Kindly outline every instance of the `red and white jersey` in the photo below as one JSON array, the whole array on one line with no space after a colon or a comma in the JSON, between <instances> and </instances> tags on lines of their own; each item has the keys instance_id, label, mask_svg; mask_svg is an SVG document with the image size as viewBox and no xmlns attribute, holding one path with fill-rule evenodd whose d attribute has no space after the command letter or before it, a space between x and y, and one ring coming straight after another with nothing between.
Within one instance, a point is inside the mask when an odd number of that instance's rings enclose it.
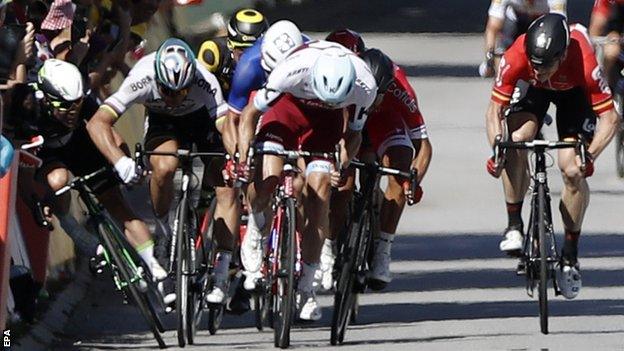
<instances>
[{"instance_id":1,"label":"red and white jersey","mask_svg":"<svg viewBox=\"0 0 624 351\"><path fill-rule=\"evenodd\" d=\"M424 119L419 108L417 98L415 92L408 81L404 70L395 64L394 67L394 79L387 90L381 103L371 114L369 118L372 120L377 119L384 119L391 115L399 115L407 127L411 139L423 139L428 137Z\"/></svg>"},{"instance_id":2,"label":"red and white jersey","mask_svg":"<svg viewBox=\"0 0 624 351\"><path fill-rule=\"evenodd\" d=\"M595 53L584 26L578 25L571 26L570 43L565 58L561 63L556 73L547 82L540 82L535 78L535 74L530 64L525 51L525 35L520 36L506 52L500 62L498 74L495 80L491 99L505 105L509 104L518 81L522 80L538 88L560 91L567 90L577 87L582 87L595 112L599 114L613 108L613 102L610 89L596 60Z\"/></svg>"},{"instance_id":3,"label":"red and white jersey","mask_svg":"<svg viewBox=\"0 0 624 351\"><path fill-rule=\"evenodd\" d=\"M377 89L376 82L370 70L364 61L347 49L337 43L322 41L314 41L304 44L298 48L279 64L275 68L270 74L264 87L258 91L254 99L254 106L263 112L267 111L282 94L287 93L293 96L303 103L318 107L336 109L355 106L355 113L354 120L350 124L351 129L361 130L366 120L368 110L374 101ZM329 107L318 99L312 89L312 68L317 59L326 49L350 57L356 72L356 78L354 86L344 102L336 106Z\"/></svg>"},{"instance_id":4,"label":"red and white jersey","mask_svg":"<svg viewBox=\"0 0 624 351\"><path fill-rule=\"evenodd\" d=\"M567 0L492 0L488 13L489 16L500 19L505 19L507 11L511 9L518 15L523 15L531 17L538 17L544 14L551 13L558 13L566 16L566 12Z\"/></svg>"}]
</instances>

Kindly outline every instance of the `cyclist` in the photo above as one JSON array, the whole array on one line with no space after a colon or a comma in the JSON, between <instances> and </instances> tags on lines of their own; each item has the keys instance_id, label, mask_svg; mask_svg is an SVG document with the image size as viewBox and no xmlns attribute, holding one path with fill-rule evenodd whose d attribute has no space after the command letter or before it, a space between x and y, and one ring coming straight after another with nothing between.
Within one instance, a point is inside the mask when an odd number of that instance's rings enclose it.
<instances>
[{"instance_id":1,"label":"cyclist","mask_svg":"<svg viewBox=\"0 0 624 351\"><path fill-rule=\"evenodd\" d=\"M201 150L222 148L214 124L217 117L225 113L221 89L215 76L208 72L196 59L188 45L180 39L171 38L164 41L156 52L145 56L135 65L116 93L104 101L87 126L90 134L96 145L126 183L134 182L140 175L134 160L125 156L113 141L112 127L118 118L134 103L144 104L147 111L145 142L145 149L160 152L175 152L180 148L187 148L194 144ZM215 266L215 288L207 297L208 302L223 303L226 297L228 278L228 270L239 226L237 206L237 197L235 189L223 186L220 176L216 173L212 179L216 186L217 204L215 212L215 232L217 244L217 252ZM153 173L149 185L155 215L168 227L168 217L173 195L173 182L178 163L177 158L168 156L150 156L149 161ZM206 167L207 172L217 167Z\"/></svg>"},{"instance_id":2,"label":"cyclist","mask_svg":"<svg viewBox=\"0 0 624 351\"><path fill-rule=\"evenodd\" d=\"M269 26L266 19L259 11L252 9L240 9L231 17L227 27L228 35L203 42L199 50L198 59L209 71L216 75L221 85L224 97L229 95L236 66L244 52L250 49L264 34ZM240 284L227 307L234 313L243 313L250 309L249 302L250 296ZM217 129L222 132L223 123L227 115L223 115L215 121ZM209 192L203 189L200 198L200 203L205 203ZM240 86L240 75L239 77L237 86Z\"/></svg>"},{"instance_id":3,"label":"cyclist","mask_svg":"<svg viewBox=\"0 0 624 351\"><path fill-rule=\"evenodd\" d=\"M498 62L497 55L502 55L507 48L511 46L515 39L523 33L525 33L530 23L538 17L547 13L557 13L566 16L566 12L567 0L492 0L491 4L488 11L488 18L484 34L485 48L484 46L485 58L479 68L480 75L483 77L493 77L495 72L494 68L498 66Z\"/></svg>"},{"instance_id":4,"label":"cyclist","mask_svg":"<svg viewBox=\"0 0 624 351\"><path fill-rule=\"evenodd\" d=\"M423 118L418 105L416 95L406 77L405 72L380 50L376 49L361 51L361 56L372 71L378 86L377 96L365 128L365 134L371 145L361 148L359 156L362 160L379 160L385 166L401 169L408 173L411 166L418 170L418 183L422 181L430 162L432 151ZM391 247L396 229L406 200L405 195L409 189L404 179L389 177L380 212L380 233L376 233L375 250L373 257L372 270L369 274L369 284L373 290L382 290L391 280L389 267ZM345 186L332 194L331 230L332 236L338 234L344 224L346 204L352 195L354 184L352 172ZM321 257L322 287L327 290L333 286L332 268L334 260L331 240L326 240ZM349 30L348 35L336 36L332 33L327 37L360 51L364 44L350 45L361 41L360 35ZM422 195L420 186L415 194L410 194L417 203Z\"/></svg>"},{"instance_id":5,"label":"cyclist","mask_svg":"<svg viewBox=\"0 0 624 351\"><path fill-rule=\"evenodd\" d=\"M268 27L268 23L266 19L259 11L245 8L238 11L230 18L227 28L229 35L204 41L201 45L198 54L198 59L202 64L207 69L217 77L222 88L223 95L226 96L229 94L232 79L236 65L245 50L251 47L266 31Z\"/></svg>"},{"instance_id":6,"label":"cyclist","mask_svg":"<svg viewBox=\"0 0 624 351\"><path fill-rule=\"evenodd\" d=\"M361 140L361 132L377 89L374 78L365 63L355 55L340 45L325 41L314 41L301 46L274 67L265 85L242 111L238 147L241 165L246 165L249 146L253 143L260 149L297 149L326 152L332 152L337 142L341 144L340 169L345 168L358 150ZM315 273L318 268L321 249L329 223L330 180L333 185L339 185L341 171L333 169L333 162L328 159L307 160L303 202L305 217L301 241L302 273L298 282L298 317L303 320L318 320L321 316L321 310L317 303L313 283ZM256 272L260 269L262 257L261 231L267 221L261 213L268 207L273 190L277 184L283 163L280 158L266 155L258 162L254 182L249 185L247 192L250 214L247 236L253 235L253 245L249 246L243 263L248 271ZM255 138L256 125L261 114L262 120ZM288 40L281 43L283 49L291 44ZM268 31L264 40L269 37Z\"/></svg>"},{"instance_id":7,"label":"cyclist","mask_svg":"<svg viewBox=\"0 0 624 351\"><path fill-rule=\"evenodd\" d=\"M67 185L70 179L69 172L76 176L84 176L109 165L90 139L86 129L86 124L96 110L98 105L94 99L84 93L83 80L77 67L70 63L55 59L47 59L38 72L37 83L30 85L19 85L13 89L11 116L19 116L16 139L29 140L32 136L41 135L44 139L44 144L38 154L43 162L36 175L37 179L48 186L52 191L56 191ZM94 181L91 185L103 205L114 218L124 225L129 242L135 247L157 280L166 279L167 273L153 256L153 243L146 225L133 211L125 200L119 188L120 181L111 171L108 175ZM56 199L54 209L63 228L73 238L77 248L84 254L91 256L95 254L97 239L83 228L69 212L71 194L67 193ZM113 139L116 146L127 149L125 145L121 145L121 138L114 132Z\"/></svg>"},{"instance_id":8,"label":"cyclist","mask_svg":"<svg viewBox=\"0 0 624 351\"><path fill-rule=\"evenodd\" d=\"M618 65L618 61L621 51L621 34L624 30L624 0L611 0L609 1L598 1L595 6L592 12L591 26L590 34L593 38L597 36L606 34L606 41L602 48L603 58L603 67L611 87L615 88L617 82L621 76L620 70L622 65ZM619 86L617 90L623 90Z\"/></svg>"},{"instance_id":9,"label":"cyclist","mask_svg":"<svg viewBox=\"0 0 624 351\"><path fill-rule=\"evenodd\" d=\"M253 46L245 51L240 60L234 73L231 90L228 99L228 105L229 109L223 129L223 139L226 150L232 157L237 151L238 129L240 114L249 101L251 94L262 87L266 83L268 73L290 52L307 40L302 34L295 24L287 20L281 20L271 25L264 36L257 40ZM244 267L250 266L245 261L255 246L260 243L261 236L257 230L256 222L252 220L251 231L249 226L241 244L241 260ZM255 290L255 280L261 277L259 270L251 271L245 270L244 288L248 290Z\"/></svg>"},{"instance_id":10,"label":"cyclist","mask_svg":"<svg viewBox=\"0 0 624 351\"><path fill-rule=\"evenodd\" d=\"M605 81L584 27L575 24L570 30L564 16L557 14L547 14L533 22L525 35L519 37L501 59L498 76L495 81L486 117L487 140L493 145L496 135L509 135L513 141L532 141L539 131L549 104L554 103L557 108L557 130L560 140L576 140L580 134L589 140L587 165L581 170L580 162L573 149L563 149L558 152L558 164L563 176L564 185L559 206L565 230L565 240L563 245L561 267L558 277L563 296L570 299L577 296L582 285L578 257L578 241L581 231L582 222L589 199L589 191L586 178L593 174L595 158L600 155L614 135L619 119L614 107L609 87ZM523 243L523 222L521 216L523 200L529 184L526 153L507 150L505 165L495 163L493 157L487 160L488 173L496 177L502 175L508 214L508 225L500 245L501 250L509 253L521 250ZM510 110L503 116L503 111L508 105ZM504 130L505 120L509 134Z\"/></svg>"}]
</instances>

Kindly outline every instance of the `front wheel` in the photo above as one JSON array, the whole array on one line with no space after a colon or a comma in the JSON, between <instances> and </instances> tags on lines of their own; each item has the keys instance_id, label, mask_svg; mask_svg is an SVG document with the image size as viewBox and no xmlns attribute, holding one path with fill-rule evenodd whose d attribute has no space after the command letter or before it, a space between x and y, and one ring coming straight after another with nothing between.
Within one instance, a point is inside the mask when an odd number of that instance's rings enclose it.
<instances>
[{"instance_id":1,"label":"front wheel","mask_svg":"<svg viewBox=\"0 0 624 351\"><path fill-rule=\"evenodd\" d=\"M188 331L189 313L189 299L190 273L191 264L190 259L190 255L189 234L188 229L189 223L187 222L188 216L188 204L185 198L182 198L178 206L176 221L177 219L176 234L177 241L176 244L176 286L177 334L178 344L181 348L185 346Z\"/></svg>"},{"instance_id":2,"label":"front wheel","mask_svg":"<svg viewBox=\"0 0 624 351\"><path fill-rule=\"evenodd\" d=\"M547 220L546 196L544 186L540 184L538 187L538 221L539 243L540 260L539 264L540 268L539 295L540 328L543 334L548 334L548 278L549 264L548 260L549 256L547 232L546 230L547 226L546 222Z\"/></svg>"},{"instance_id":3,"label":"front wheel","mask_svg":"<svg viewBox=\"0 0 624 351\"><path fill-rule=\"evenodd\" d=\"M296 237L295 224L296 212L294 199L287 198L284 205L277 210L281 211L281 225L279 231L279 252L277 272L276 310L274 310L274 343L275 347L286 348L290 345L290 331L294 316L295 284L294 276L296 255Z\"/></svg>"}]
</instances>

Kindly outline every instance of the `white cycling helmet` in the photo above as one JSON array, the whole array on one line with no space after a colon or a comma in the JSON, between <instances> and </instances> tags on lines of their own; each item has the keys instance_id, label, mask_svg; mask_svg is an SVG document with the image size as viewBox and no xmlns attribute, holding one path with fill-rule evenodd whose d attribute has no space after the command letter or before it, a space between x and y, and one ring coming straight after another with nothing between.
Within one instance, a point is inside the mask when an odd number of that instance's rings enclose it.
<instances>
[{"instance_id":1,"label":"white cycling helmet","mask_svg":"<svg viewBox=\"0 0 624 351\"><path fill-rule=\"evenodd\" d=\"M280 20L269 27L264 36L261 48L261 53L262 57L261 62L262 66L265 71L270 72L294 49L302 44L303 42L302 34L298 28L293 22L286 20Z\"/></svg>"},{"instance_id":2,"label":"white cycling helmet","mask_svg":"<svg viewBox=\"0 0 624 351\"><path fill-rule=\"evenodd\" d=\"M321 101L331 105L336 105L344 102L352 90L355 82L356 75L354 66L347 54L337 50L325 50L317 59L312 68L312 87L315 94Z\"/></svg>"},{"instance_id":3,"label":"white cycling helmet","mask_svg":"<svg viewBox=\"0 0 624 351\"><path fill-rule=\"evenodd\" d=\"M47 59L38 72L38 79L37 83L38 89L42 91L46 96L54 100L72 102L81 99L84 95L83 79L81 74L76 66L68 62L56 59Z\"/></svg>"},{"instance_id":4,"label":"white cycling helmet","mask_svg":"<svg viewBox=\"0 0 624 351\"><path fill-rule=\"evenodd\" d=\"M190 86L194 80L196 67L195 56L193 52L186 42L177 38L169 38L160 46L156 54L154 65L155 65L156 79L159 84L172 91L178 91Z\"/></svg>"}]
</instances>

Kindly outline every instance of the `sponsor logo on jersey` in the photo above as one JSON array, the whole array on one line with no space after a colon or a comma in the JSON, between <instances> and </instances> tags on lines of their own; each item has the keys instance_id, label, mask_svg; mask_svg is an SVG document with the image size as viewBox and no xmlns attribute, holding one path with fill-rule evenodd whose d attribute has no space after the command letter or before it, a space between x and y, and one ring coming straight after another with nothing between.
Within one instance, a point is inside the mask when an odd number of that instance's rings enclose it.
<instances>
[{"instance_id":1,"label":"sponsor logo on jersey","mask_svg":"<svg viewBox=\"0 0 624 351\"><path fill-rule=\"evenodd\" d=\"M211 95L215 95L216 93L216 88L212 88L211 90L211 84L204 79L202 78L197 80L197 86L201 88L205 91L211 94Z\"/></svg>"},{"instance_id":2,"label":"sponsor logo on jersey","mask_svg":"<svg viewBox=\"0 0 624 351\"><path fill-rule=\"evenodd\" d=\"M415 99L410 96L406 91L402 89L394 82L392 82L389 87L387 93L394 95L398 99L408 108L411 113L414 113L418 111L418 107Z\"/></svg>"},{"instance_id":3,"label":"sponsor logo on jersey","mask_svg":"<svg viewBox=\"0 0 624 351\"><path fill-rule=\"evenodd\" d=\"M304 68L300 68L296 70L292 71L287 74L287 78L292 77L292 76L300 74L305 72L308 71L309 68L305 67Z\"/></svg>"},{"instance_id":4,"label":"sponsor logo on jersey","mask_svg":"<svg viewBox=\"0 0 624 351\"><path fill-rule=\"evenodd\" d=\"M130 84L130 87L133 92L143 89L149 86L149 83L154 79L150 76L145 76L145 77L138 81Z\"/></svg>"}]
</instances>

